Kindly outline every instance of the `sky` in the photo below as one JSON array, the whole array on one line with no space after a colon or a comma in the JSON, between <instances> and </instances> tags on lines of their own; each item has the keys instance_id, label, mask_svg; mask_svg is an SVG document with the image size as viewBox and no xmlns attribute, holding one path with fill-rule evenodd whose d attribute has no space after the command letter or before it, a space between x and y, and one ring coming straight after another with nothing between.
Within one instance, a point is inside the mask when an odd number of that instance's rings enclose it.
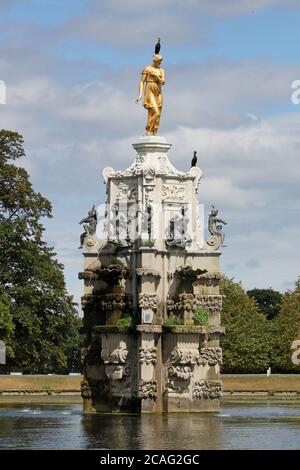
<instances>
[{"instance_id":1,"label":"sky","mask_svg":"<svg viewBox=\"0 0 300 470\"><path fill-rule=\"evenodd\" d=\"M35 190L39 191L53 203L53 219L45 221L45 240L55 248L58 259L65 265L65 276L68 290L78 303L83 290L82 281L78 281L78 272L82 270L82 255L78 248L81 229L78 223L92 205L103 203L105 189L101 175L104 167L111 166L119 170L127 168L136 156L131 144L143 135L146 116L144 108L135 104L140 72L150 62L157 37L161 38L166 80L160 132L173 145L168 155L171 161L179 170L188 171L193 150L198 150L198 163L204 174L199 190L199 201L204 204L206 216L212 203L226 221L226 244L221 257L221 269L228 276L242 282L246 289L272 287L283 292L292 287L300 272L298 246L300 223L299 205L300 169L300 105L292 103L292 82L300 79L299 45L300 41L300 1L294 0L104 0L0 0L0 79L6 83L6 104L0 104L0 127L20 132L24 137L27 156L21 163L28 171Z\"/></svg>"}]
</instances>

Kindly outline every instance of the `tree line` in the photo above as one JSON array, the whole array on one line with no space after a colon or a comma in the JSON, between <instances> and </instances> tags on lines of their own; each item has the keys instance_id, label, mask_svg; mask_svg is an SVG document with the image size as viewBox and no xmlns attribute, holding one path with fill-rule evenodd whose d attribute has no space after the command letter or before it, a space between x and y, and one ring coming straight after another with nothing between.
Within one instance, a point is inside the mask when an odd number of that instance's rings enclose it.
<instances>
[{"instance_id":1,"label":"tree line","mask_svg":"<svg viewBox=\"0 0 300 470\"><path fill-rule=\"evenodd\" d=\"M22 166L18 166L15 162L25 156L22 136L15 132L0 129L0 338L6 345L6 364L0 371L19 370L25 373L65 373L73 371L80 371L80 349L82 344L81 321L72 298L67 292L64 280L63 265L58 262L53 248L47 245L43 239L43 219L52 217L51 203L32 187L28 173ZM226 328L226 332L221 341L224 359L222 371L229 373L254 373L265 372L269 366L275 372L298 372L300 367L291 362L291 343L300 333L300 279L296 280L295 290L282 294L271 289L255 289L245 292L240 284L230 279L223 279L221 287L224 296L222 316L222 323Z\"/></svg>"},{"instance_id":2,"label":"tree line","mask_svg":"<svg viewBox=\"0 0 300 470\"><path fill-rule=\"evenodd\" d=\"M22 135L1 129L0 134L0 339L6 344L6 366L2 366L2 370L18 370L29 373L62 373L79 368L80 320L71 296L67 293L64 280L63 267L57 260L53 248L48 246L43 239L44 228L42 222L44 218L51 218L52 204L38 192L34 191L27 172L24 168L14 163L25 156Z\"/></svg>"},{"instance_id":3,"label":"tree line","mask_svg":"<svg viewBox=\"0 0 300 470\"><path fill-rule=\"evenodd\" d=\"M282 294L272 289L255 289L245 292L241 284L229 279L223 279L220 292L224 295L222 313L222 323L227 331L220 341L223 349L223 362L222 373L263 373L270 367L272 372L283 373L295 373L300 372L300 366L292 362L292 351L291 347L294 340L300 339L300 278L298 278L293 289Z\"/></svg>"}]
</instances>

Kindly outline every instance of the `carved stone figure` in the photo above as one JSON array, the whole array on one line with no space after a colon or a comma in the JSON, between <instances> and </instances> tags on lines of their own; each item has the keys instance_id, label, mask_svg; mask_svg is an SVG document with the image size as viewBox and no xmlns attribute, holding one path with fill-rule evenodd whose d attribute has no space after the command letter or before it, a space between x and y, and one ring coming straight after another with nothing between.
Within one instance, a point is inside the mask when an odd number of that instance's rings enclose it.
<instances>
[{"instance_id":1,"label":"carved stone figure","mask_svg":"<svg viewBox=\"0 0 300 470\"><path fill-rule=\"evenodd\" d=\"M146 135L156 135L159 127L162 107L162 93L161 88L165 83L165 78L164 71L160 66L163 58L160 54L155 52L153 56L153 64L145 67L142 72L139 87L139 95L136 100L137 104L141 100L144 93L144 102L143 104L144 108L148 110L148 119L146 127ZM160 48L160 40L154 49L159 50Z\"/></svg>"},{"instance_id":2,"label":"carved stone figure","mask_svg":"<svg viewBox=\"0 0 300 470\"><path fill-rule=\"evenodd\" d=\"M223 218L217 217L218 215L218 211L213 205L210 214L209 212L208 223L208 228L211 235L220 239L221 245L222 247L224 243L225 236L222 230L222 224L226 225L227 223Z\"/></svg>"},{"instance_id":3,"label":"carved stone figure","mask_svg":"<svg viewBox=\"0 0 300 470\"><path fill-rule=\"evenodd\" d=\"M84 239L89 235L95 235L97 226L97 213L95 207L95 205L93 205L92 209L89 211L87 217L83 218L79 223L80 225L83 224L84 232L81 234L80 239L80 244L79 249L83 248Z\"/></svg>"},{"instance_id":4,"label":"carved stone figure","mask_svg":"<svg viewBox=\"0 0 300 470\"><path fill-rule=\"evenodd\" d=\"M141 210L141 229L142 233L147 233L147 241L149 242L151 241L153 228L152 225L153 225L152 214L152 208L151 204L147 204L145 210Z\"/></svg>"},{"instance_id":5,"label":"carved stone figure","mask_svg":"<svg viewBox=\"0 0 300 470\"><path fill-rule=\"evenodd\" d=\"M134 241L130 236L130 225L132 222L134 220L122 211L121 212L118 204L113 204L111 208L112 215L112 219L108 222L110 226L109 235L109 243L119 247L128 247L133 245Z\"/></svg>"},{"instance_id":6,"label":"carved stone figure","mask_svg":"<svg viewBox=\"0 0 300 470\"><path fill-rule=\"evenodd\" d=\"M153 202L154 198L154 187L152 186L145 186L144 190L145 192L145 202L147 206L149 203Z\"/></svg>"},{"instance_id":7,"label":"carved stone figure","mask_svg":"<svg viewBox=\"0 0 300 470\"><path fill-rule=\"evenodd\" d=\"M167 247L176 247L185 249L192 244L192 239L187 232L187 228L189 220L185 213L185 209L183 206L181 210L181 215L176 215L170 220L169 227L166 234L167 235L166 242Z\"/></svg>"}]
</instances>

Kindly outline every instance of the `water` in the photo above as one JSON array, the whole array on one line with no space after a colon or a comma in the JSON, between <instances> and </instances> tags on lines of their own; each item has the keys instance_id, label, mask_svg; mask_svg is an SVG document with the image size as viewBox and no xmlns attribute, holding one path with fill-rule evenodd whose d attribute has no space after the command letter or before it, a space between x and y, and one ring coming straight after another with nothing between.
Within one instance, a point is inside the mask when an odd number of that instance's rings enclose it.
<instances>
[{"instance_id":1,"label":"water","mask_svg":"<svg viewBox=\"0 0 300 470\"><path fill-rule=\"evenodd\" d=\"M288 404L269 404L223 405L219 413L191 415L112 416L108 415L82 415L81 405L66 405L40 404L0 406L0 448L55 449L180 449L300 449L300 406Z\"/></svg>"}]
</instances>

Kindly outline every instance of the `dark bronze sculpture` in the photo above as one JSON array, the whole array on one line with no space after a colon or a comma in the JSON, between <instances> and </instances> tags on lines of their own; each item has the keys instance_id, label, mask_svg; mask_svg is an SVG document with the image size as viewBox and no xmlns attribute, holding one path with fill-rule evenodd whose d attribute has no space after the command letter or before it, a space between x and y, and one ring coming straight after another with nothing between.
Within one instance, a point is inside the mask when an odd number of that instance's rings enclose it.
<instances>
[{"instance_id":1,"label":"dark bronze sculpture","mask_svg":"<svg viewBox=\"0 0 300 470\"><path fill-rule=\"evenodd\" d=\"M217 217L218 213L218 211L213 205L210 214L209 212L208 221L208 229L211 235L216 237L220 237L221 242L221 246L223 246L224 242L225 236L222 230L222 225L216 225L218 224L222 224L227 225L227 222L223 219L219 217Z\"/></svg>"},{"instance_id":2,"label":"dark bronze sculpture","mask_svg":"<svg viewBox=\"0 0 300 470\"><path fill-rule=\"evenodd\" d=\"M97 221L97 213L94 204L92 208L88 213L88 215L79 222L80 225L83 224L84 231L80 236L80 244L79 249L83 248L83 245L85 237L89 235L93 235L96 233Z\"/></svg>"}]
</instances>

